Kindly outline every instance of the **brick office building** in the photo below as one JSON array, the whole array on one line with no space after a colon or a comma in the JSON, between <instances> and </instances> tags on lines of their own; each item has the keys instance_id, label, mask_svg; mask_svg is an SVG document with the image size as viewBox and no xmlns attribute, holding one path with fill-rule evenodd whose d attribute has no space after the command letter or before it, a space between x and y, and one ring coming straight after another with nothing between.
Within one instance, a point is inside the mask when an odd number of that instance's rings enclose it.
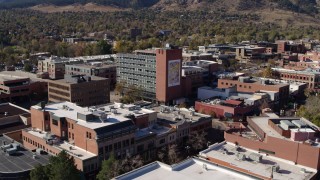
<instances>
[{"instance_id":1,"label":"brick office building","mask_svg":"<svg viewBox=\"0 0 320 180\"><path fill-rule=\"evenodd\" d=\"M320 170L320 145L317 139L319 136L319 128L306 119L294 117L290 118L283 118L271 113L267 113L263 116L257 117L248 117L247 120L249 128L243 126L242 129L225 131L225 140L259 152L265 154L287 160L293 163L311 168L316 170Z\"/></svg>"},{"instance_id":2,"label":"brick office building","mask_svg":"<svg viewBox=\"0 0 320 180\"><path fill-rule=\"evenodd\" d=\"M64 79L58 80L52 81L54 80L48 82L48 100L51 102L60 102L67 101L76 103L81 106L89 106L108 103L110 102L110 91L109 80L105 78L98 77L92 76L70 75L66 75Z\"/></svg>"},{"instance_id":3,"label":"brick office building","mask_svg":"<svg viewBox=\"0 0 320 180\"><path fill-rule=\"evenodd\" d=\"M219 79L218 82L218 88L226 88L234 86L236 86L238 92L247 92L252 93L262 91L272 91L279 92L279 99L275 101L278 101L279 107L283 107L287 102L289 97L289 84L278 83L276 82L263 79L255 79L247 77L240 77L236 80L228 79Z\"/></svg>"},{"instance_id":4,"label":"brick office building","mask_svg":"<svg viewBox=\"0 0 320 180\"><path fill-rule=\"evenodd\" d=\"M60 151L64 150L70 155L74 157L77 168L85 173L87 178L94 177L101 165L102 160L107 159L111 152L115 153L116 158L122 158L128 155L135 155L138 151L135 145L136 128L143 128L147 127L149 123L156 121L156 112L151 110L143 109L133 105L113 104L84 108L69 102L64 102L47 105L43 104L36 105L31 107L31 120L32 128L23 130L22 134L23 144L27 149L32 150L39 148L53 155L57 155Z\"/></svg>"},{"instance_id":5,"label":"brick office building","mask_svg":"<svg viewBox=\"0 0 320 180\"><path fill-rule=\"evenodd\" d=\"M272 68L274 75L278 76L281 79L290 81L297 82L307 83L310 90L313 90L318 91L320 87L320 72L319 72L315 70L309 70L299 71L287 69L279 68Z\"/></svg>"}]
</instances>

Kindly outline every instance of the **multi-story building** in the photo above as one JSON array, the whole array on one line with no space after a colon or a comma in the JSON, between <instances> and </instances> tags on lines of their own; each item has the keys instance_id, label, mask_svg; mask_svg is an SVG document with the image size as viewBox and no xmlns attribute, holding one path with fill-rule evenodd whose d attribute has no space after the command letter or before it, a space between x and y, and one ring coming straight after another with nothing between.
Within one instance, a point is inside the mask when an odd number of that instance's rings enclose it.
<instances>
[{"instance_id":1,"label":"multi-story building","mask_svg":"<svg viewBox=\"0 0 320 180\"><path fill-rule=\"evenodd\" d=\"M68 60L68 58L62 58L51 56L51 57L41 61L38 61L38 72L41 73L48 73L49 78L52 79L63 79L65 72L65 64Z\"/></svg>"},{"instance_id":2,"label":"multi-story building","mask_svg":"<svg viewBox=\"0 0 320 180\"><path fill-rule=\"evenodd\" d=\"M30 93L31 93L30 86L30 79L26 77L11 76L11 75L0 74L0 102L11 102L14 100L18 100L20 99L29 97Z\"/></svg>"},{"instance_id":3,"label":"multi-story building","mask_svg":"<svg viewBox=\"0 0 320 180\"><path fill-rule=\"evenodd\" d=\"M288 52L295 53L304 53L306 52L306 48L305 48L304 44L300 43L295 43L288 41L278 40L280 41L276 41L277 45L278 45L277 52L280 53Z\"/></svg>"},{"instance_id":4,"label":"multi-story building","mask_svg":"<svg viewBox=\"0 0 320 180\"><path fill-rule=\"evenodd\" d=\"M23 130L22 134L23 144L27 149L32 150L40 148L52 155L57 155L60 151L64 150L74 158L78 169L84 172L87 176L94 176L97 172L101 165L102 160L107 159L112 151L117 158L122 158L128 155L133 155L137 153L135 142L137 128L144 128L156 121L157 117L155 111L140 108L134 105L112 104L106 105L102 105L98 107L88 107L84 108L69 102L63 102L48 105L42 104L36 105L31 107L31 120L32 128ZM151 144L150 148L156 147Z\"/></svg>"},{"instance_id":5,"label":"multi-story building","mask_svg":"<svg viewBox=\"0 0 320 180\"><path fill-rule=\"evenodd\" d=\"M278 83L277 81L271 81L267 79L258 79L258 80L248 77L240 77L236 80L232 79L219 79L218 82L218 88L228 88L234 86L236 87L238 92L247 92L252 93L262 91L272 91L277 92L279 93L278 98L279 99L275 99L275 107L283 108L282 107L288 102L289 94L290 91L289 84Z\"/></svg>"},{"instance_id":6,"label":"multi-story building","mask_svg":"<svg viewBox=\"0 0 320 180\"><path fill-rule=\"evenodd\" d=\"M319 136L319 127L304 118L294 117L280 117L273 113L265 113L264 115L256 117L247 117L248 126L243 125L236 129L231 129L225 132L224 136L226 141L235 145L249 149L256 152L260 156L267 156L280 158L291 164L300 165L299 169L303 168L307 171L312 172L317 172L320 168L320 145L318 140ZM303 170L303 176L307 176Z\"/></svg>"},{"instance_id":7,"label":"multi-story building","mask_svg":"<svg viewBox=\"0 0 320 180\"><path fill-rule=\"evenodd\" d=\"M319 72L316 70L306 69L308 70L298 71L289 69L277 68L272 68L273 72L274 75L279 77L280 79L294 82L298 82L307 83L310 90L313 90L318 91L318 90L320 87L320 72Z\"/></svg>"},{"instance_id":8,"label":"multi-story building","mask_svg":"<svg viewBox=\"0 0 320 180\"><path fill-rule=\"evenodd\" d=\"M185 52L182 54L183 60L183 61L188 62L188 61L203 60L213 60L213 58L212 54L208 53L198 52Z\"/></svg>"},{"instance_id":9,"label":"multi-story building","mask_svg":"<svg viewBox=\"0 0 320 180\"><path fill-rule=\"evenodd\" d=\"M266 60L271 57L272 57L272 54L269 53L270 49L269 48L266 54L266 47L258 47L244 46L246 47L240 46L242 47L236 47L236 59L242 62L246 62L254 60Z\"/></svg>"},{"instance_id":10,"label":"multi-story building","mask_svg":"<svg viewBox=\"0 0 320 180\"><path fill-rule=\"evenodd\" d=\"M195 102L195 110L200 113L209 114L217 118L231 118L234 120L244 120L246 116L251 115L253 115L254 111L255 110L254 105L249 105L244 103L244 101L236 100L230 100L232 99L225 100L215 99L211 101L199 101Z\"/></svg>"},{"instance_id":11,"label":"multi-story building","mask_svg":"<svg viewBox=\"0 0 320 180\"><path fill-rule=\"evenodd\" d=\"M116 81L116 75L117 77L116 70L116 66L114 65L103 64L102 62L98 62L94 63L86 64L81 64L65 65L65 74L70 75L77 75L96 76L106 78L108 78L110 83L110 87L113 88L115 87Z\"/></svg>"},{"instance_id":12,"label":"multi-story building","mask_svg":"<svg viewBox=\"0 0 320 180\"><path fill-rule=\"evenodd\" d=\"M57 80L52 80L48 82L48 100L51 102L60 102L67 101L76 103L81 106L89 106L103 104L110 102L110 87L108 79L94 76L70 75L65 75L65 79Z\"/></svg>"},{"instance_id":13,"label":"multi-story building","mask_svg":"<svg viewBox=\"0 0 320 180\"><path fill-rule=\"evenodd\" d=\"M181 78L182 56L182 50L180 49L173 48L167 44L167 47L163 49L149 50L142 50L136 51L132 54L117 54L117 82L125 82L126 87L133 85L138 87L142 87L144 97L151 100L156 101L160 103L166 103L175 104L175 100L181 97Z\"/></svg>"}]
</instances>

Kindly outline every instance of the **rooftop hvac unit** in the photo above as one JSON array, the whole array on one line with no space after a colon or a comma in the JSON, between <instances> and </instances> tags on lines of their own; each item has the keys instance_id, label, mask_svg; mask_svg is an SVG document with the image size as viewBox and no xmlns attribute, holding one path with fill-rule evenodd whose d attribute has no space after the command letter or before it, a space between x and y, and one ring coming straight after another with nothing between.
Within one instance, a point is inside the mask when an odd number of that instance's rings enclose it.
<instances>
[{"instance_id":1,"label":"rooftop hvac unit","mask_svg":"<svg viewBox=\"0 0 320 180\"><path fill-rule=\"evenodd\" d=\"M245 154L239 153L237 155L238 160L242 161L246 160L246 158Z\"/></svg>"},{"instance_id":2,"label":"rooftop hvac unit","mask_svg":"<svg viewBox=\"0 0 320 180\"><path fill-rule=\"evenodd\" d=\"M253 153L252 152L249 156L249 160L250 159L253 161L258 163L261 162L262 158L262 155L257 154Z\"/></svg>"},{"instance_id":3,"label":"rooftop hvac unit","mask_svg":"<svg viewBox=\"0 0 320 180\"><path fill-rule=\"evenodd\" d=\"M272 166L272 171L275 172L279 172L280 168L280 166L279 165L276 165Z\"/></svg>"}]
</instances>

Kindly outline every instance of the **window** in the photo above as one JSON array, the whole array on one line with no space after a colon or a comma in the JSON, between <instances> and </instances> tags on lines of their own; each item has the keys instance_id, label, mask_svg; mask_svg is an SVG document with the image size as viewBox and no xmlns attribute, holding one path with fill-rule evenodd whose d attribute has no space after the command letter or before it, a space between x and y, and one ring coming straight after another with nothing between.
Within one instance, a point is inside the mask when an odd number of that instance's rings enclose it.
<instances>
[{"instance_id":1,"label":"window","mask_svg":"<svg viewBox=\"0 0 320 180\"><path fill-rule=\"evenodd\" d=\"M52 119L52 124L58 126L58 120Z\"/></svg>"}]
</instances>

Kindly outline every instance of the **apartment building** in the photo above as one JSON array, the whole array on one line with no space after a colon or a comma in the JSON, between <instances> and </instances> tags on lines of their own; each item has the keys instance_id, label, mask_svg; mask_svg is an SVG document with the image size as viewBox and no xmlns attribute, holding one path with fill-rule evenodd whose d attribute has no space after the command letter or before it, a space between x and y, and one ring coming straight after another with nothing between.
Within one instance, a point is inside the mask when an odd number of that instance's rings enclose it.
<instances>
[{"instance_id":1,"label":"apartment building","mask_svg":"<svg viewBox=\"0 0 320 180\"><path fill-rule=\"evenodd\" d=\"M145 50L138 50L131 54L117 54L117 82L125 82L126 87L132 85L143 88L144 92L143 91L144 98L161 103L175 104L175 100L181 98L181 78L182 56L182 49L177 49L167 44L166 48L161 49Z\"/></svg>"},{"instance_id":2,"label":"apartment building","mask_svg":"<svg viewBox=\"0 0 320 180\"><path fill-rule=\"evenodd\" d=\"M65 79L57 80L52 80L48 82L48 100L51 102L60 102L67 101L71 102L76 103L81 106L89 106L103 104L110 102L110 87L108 79L94 76L72 75L65 75Z\"/></svg>"},{"instance_id":3,"label":"apartment building","mask_svg":"<svg viewBox=\"0 0 320 180\"><path fill-rule=\"evenodd\" d=\"M51 56L51 57L41 61L38 61L38 73L48 73L49 79L62 79L64 78L65 70L65 62L69 61L68 60L68 58L61 58L53 56Z\"/></svg>"},{"instance_id":4,"label":"apartment building","mask_svg":"<svg viewBox=\"0 0 320 180\"><path fill-rule=\"evenodd\" d=\"M116 70L116 65L112 64L105 64L101 62L90 62L92 63L80 64L65 65L65 74L70 75L77 75L96 76L106 78L108 78L110 83L110 88L114 88L116 83L116 75L117 77Z\"/></svg>"}]
</instances>

